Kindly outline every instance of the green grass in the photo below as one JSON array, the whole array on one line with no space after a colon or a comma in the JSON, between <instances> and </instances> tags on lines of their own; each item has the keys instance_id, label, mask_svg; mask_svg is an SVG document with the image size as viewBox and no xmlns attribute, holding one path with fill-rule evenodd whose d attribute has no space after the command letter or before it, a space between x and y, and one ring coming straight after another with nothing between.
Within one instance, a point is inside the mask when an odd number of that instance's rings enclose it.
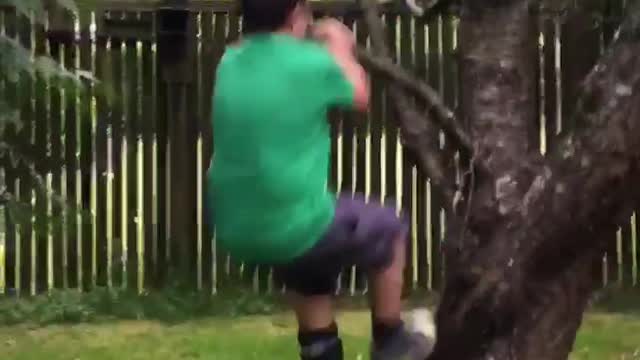
<instances>
[{"instance_id":1,"label":"green grass","mask_svg":"<svg viewBox=\"0 0 640 360\"><path fill-rule=\"evenodd\" d=\"M122 358L131 360L164 359L168 360L189 359L245 360L252 359L296 359L295 346L295 325L291 316L284 314L266 316L244 316L236 318L209 318L172 325L156 321L116 321L103 323L70 325L53 325L42 327L19 325L0 328L0 351L5 359L25 360L30 359L70 360L90 359L101 360ZM580 333L572 359L578 360L595 359L601 360L614 359L640 359L640 318L617 314L591 314ZM341 329L346 345L346 359L365 359L368 339L368 315L363 311L352 310L341 314Z\"/></svg>"},{"instance_id":2,"label":"green grass","mask_svg":"<svg viewBox=\"0 0 640 360\"><path fill-rule=\"evenodd\" d=\"M60 293L43 300L20 301L10 300L13 306L32 309L21 313L21 322L15 316L11 324L0 325L0 358L17 360L36 359L58 360L107 359L150 360L195 359L243 360L248 359L296 359L295 324L292 315L270 305L273 301L240 292L232 296L241 300L239 304L231 303L231 297L206 301L194 295L180 297L168 294L140 298L121 295L89 295L75 297ZM640 359L640 296L613 297L589 313L579 334L572 360ZM339 318L346 349L346 359L367 359L369 324L367 312L355 306L346 306ZM59 314L63 313L81 313L78 308L91 313L80 323ZM9 299L0 302L0 324L8 306ZM207 306L215 306L216 310L206 310ZM175 309L182 306L186 309Z\"/></svg>"}]
</instances>

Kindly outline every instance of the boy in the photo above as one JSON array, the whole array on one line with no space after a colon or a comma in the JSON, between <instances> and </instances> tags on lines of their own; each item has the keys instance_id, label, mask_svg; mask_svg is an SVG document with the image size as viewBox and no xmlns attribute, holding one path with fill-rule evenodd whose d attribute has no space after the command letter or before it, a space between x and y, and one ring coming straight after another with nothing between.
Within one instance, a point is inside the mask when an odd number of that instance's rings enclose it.
<instances>
[{"instance_id":1,"label":"boy","mask_svg":"<svg viewBox=\"0 0 640 360\"><path fill-rule=\"evenodd\" d=\"M343 353L332 308L332 296L338 273L348 266L356 265L369 272L372 289L372 359L424 359L432 349L432 341L420 333L407 330L401 319L401 297L407 233L407 224L397 217L394 209L363 201L361 197L336 197L326 190L330 153L330 132L326 117L329 107L340 106L366 111L370 99L366 73L354 56L354 36L345 26L333 19L322 20L311 27L312 16L304 0L241 0L245 33L242 41L228 49L218 67L213 102L214 156L209 176L211 200L219 245L237 259L256 264L272 265L289 292L299 325L298 340L302 359L325 360L341 360ZM305 40L309 28L316 41Z\"/></svg>"}]
</instances>

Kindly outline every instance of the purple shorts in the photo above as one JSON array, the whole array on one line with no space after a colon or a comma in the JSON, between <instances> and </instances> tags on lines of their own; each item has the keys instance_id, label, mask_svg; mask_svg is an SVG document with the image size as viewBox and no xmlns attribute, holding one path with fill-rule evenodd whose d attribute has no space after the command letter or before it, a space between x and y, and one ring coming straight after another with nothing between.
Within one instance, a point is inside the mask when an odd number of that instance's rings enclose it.
<instances>
[{"instance_id":1,"label":"purple shorts","mask_svg":"<svg viewBox=\"0 0 640 360\"><path fill-rule=\"evenodd\" d=\"M393 256L394 242L407 240L409 228L408 222L402 217L398 217L394 208L384 206L378 202L365 202L363 197L359 196L343 195L337 200L333 222L325 234L314 247L301 256L290 263L276 267L275 274L286 285L287 289L303 295L315 295L332 294L335 290L337 278L341 271L354 265L369 273L382 270L389 266Z\"/></svg>"}]
</instances>

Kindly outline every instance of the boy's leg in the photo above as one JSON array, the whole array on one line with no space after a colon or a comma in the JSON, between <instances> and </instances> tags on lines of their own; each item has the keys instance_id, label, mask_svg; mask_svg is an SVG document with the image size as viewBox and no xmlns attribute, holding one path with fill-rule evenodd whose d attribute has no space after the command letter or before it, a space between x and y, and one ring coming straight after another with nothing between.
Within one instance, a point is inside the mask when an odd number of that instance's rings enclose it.
<instances>
[{"instance_id":1,"label":"boy's leg","mask_svg":"<svg viewBox=\"0 0 640 360\"><path fill-rule=\"evenodd\" d=\"M315 255L318 248L314 248L299 260L285 266L276 267L276 274L284 283L287 288L290 303L296 315L298 323L298 340L300 347L300 355L302 360L343 360L343 351L342 344L335 321L333 309L333 294L335 290L335 283L339 270L339 265L330 264L319 262Z\"/></svg>"},{"instance_id":2,"label":"boy's leg","mask_svg":"<svg viewBox=\"0 0 640 360\"><path fill-rule=\"evenodd\" d=\"M290 301L295 312L298 323L298 340L300 347L300 352L302 360L343 360L343 351L341 339L339 338L337 325L334 317L332 296L328 294L322 295L312 295L306 296L296 293L290 292Z\"/></svg>"},{"instance_id":3,"label":"boy's leg","mask_svg":"<svg viewBox=\"0 0 640 360\"><path fill-rule=\"evenodd\" d=\"M381 346L398 331L402 328L401 314L402 310L402 301L401 301L403 286L406 248L404 239L405 233L400 233L393 241L391 248L391 260L389 265L385 268L373 268L369 270L369 279L372 289L370 297L372 314L372 328L374 343Z\"/></svg>"},{"instance_id":4,"label":"boy's leg","mask_svg":"<svg viewBox=\"0 0 640 360\"><path fill-rule=\"evenodd\" d=\"M369 272L372 284L372 311L374 347L374 357L381 359L393 359L410 351L419 354L425 353L419 349L422 345L410 339L410 334L405 333L401 317L401 300L408 229L408 224L396 216L394 209L373 203L367 204L362 198L340 197L337 203L334 222L325 235L313 249L289 266L279 271L287 287L299 294L294 297L294 304L300 325L300 332L332 333L326 329L335 329L333 314L331 307L331 297L335 288L335 281L340 270L355 265ZM336 338L338 331L333 331Z\"/></svg>"},{"instance_id":5,"label":"boy's leg","mask_svg":"<svg viewBox=\"0 0 640 360\"><path fill-rule=\"evenodd\" d=\"M338 270L327 270L331 268L322 269L318 264L311 264L301 261L291 265L276 268L276 274L285 284L291 305L298 321L298 342L300 346L300 357L304 360L343 360L342 342L338 334L338 328L335 322L333 307L333 294Z\"/></svg>"}]
</instances>

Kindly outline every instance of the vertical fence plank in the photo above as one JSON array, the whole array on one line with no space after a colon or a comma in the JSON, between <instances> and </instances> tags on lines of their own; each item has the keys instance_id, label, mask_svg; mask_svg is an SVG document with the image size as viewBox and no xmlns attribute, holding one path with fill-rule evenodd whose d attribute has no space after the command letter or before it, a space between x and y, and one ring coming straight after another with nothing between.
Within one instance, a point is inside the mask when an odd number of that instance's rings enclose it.
<instances>
[{"instance_id":1,"label":"vertical fence plank","mask_svg":"<svg viewBox=\"0 0 640 360\"><path fill-rule=\"evenodd\" d=\"M200 292L203 288L203 240L204 236L203 229L203 140L202 134L203 108L204 101L203 96L203 58L202 54L203 50L203 13L199 12L197 20L196 69L196 94L197 102L196 119L197 123L196 166L196 227L197 225L196 234L196 287Z\"/></svg>"},{"instance_id":2,"label":"vertical fence plank","mask_svg":"<svg viewBox=\"0 0 640 360\"><path fill-rule=\"evenodd\" d=\"M31 253L32 245L31 238L32 228L29 219L22 219L15 230L15 236L16 246L19 251L19 255L16 260L16 270L15 275L16 291L18 295L28 292L30 287L30 280L33 275L31 272ZM33 148L35 139L35 128L33 112L33 81L32 77L26 74L22 74L20 78L19 89L19 97L20 115L23 120L23 128L20 137L20 141L24 144L26 148ZM23 203L30 203L32 185L32 181L27 164L22 164L18 169L16 188L15 186L17 200ZM33 28L30 21L27 17L22 16L18 19L19 23L18 39L22 45L31 52L33 47L32 40Z\"/></svg>"},{"instance_id":3,"label":"vertical fence plank","mask_svg":"<svg viewBox=\"0 0 640 360\"><path fill-rule=\"evenodd\" d=\"M538 67L537 72L538 86L538 90L536 95L538 99L538 116L537 120L538 130L538 147L541 154L546 154L546 116L545 87L546 65L546 56L544 42L546 40L544 35L545 23L545 17L541 15L538 19L538 35L536 40L538 47Z\"/></svg>"},{"instance_id":4,"label":"vertical fence plank","mask_svg":"<svg viewBox=\"0 0 640 360\"><path fill-rule=\"evenodd\" d=\"M155 60L154 75L154 80L156 92L155 106L156 122L155 126L156 134L156 144L155 161L157 165L156 172L156 186L157 196L156 203L157 229L158 233L157 242L157 261L155 281L159 287L167 280L169 263L170 249L170 244L169 240L171 227L169 214L170 208L170 198L168 195L171 187L169 172L171 167L169 154L170 150L170 146L168 136L168 123L169 121L167 112L168 90L168 86L163 80L160 64L158 41L159 24L160 18L157 12L153 15L154 17L156 40L156 50L153 55Z\"/></svg>"},{"instance_id":5,"label":"vertical fence plank","mask_svg":"<svg viewBox=\"0 0 640 360\"><path fill-rule=\"evenodd\" d=\"M545 18L542 28L543 35L544 61L545 67L544 71L545 83L543 98L545 103L545 111L544 115L545 121L545 129L546 137L545 142L547 149L553 145L555 136L562 130L561 122L562 118L561 98L561 87L562 79L560 78L561 60L561 56L562 50L560 46L561 29L560 24L560 20L555 15Z\"/></svg>"},{"instance_id":6,"label":"vertical fence plank","mask_svg":"<svg viewBox=\"0 0 640 360\"><path fill-rule=\"evenodd\" d=\"M9 293L12 294L15 287L15 275L14 275L17 250L15 232L15 223L10 216L10 209L4 204L0 206L0 295ZM9 156L6 153L0 160L0 187L15 191L15 186L16 172L14 168L15 164L11 161ZM17 33L18 15L13 11L7 11L1 14L0 32L11 38L17 38ZM19 84L8 81L0 81L0 97L9 104L18 104L19 99L16 97ZM7 126L4 130L4 136L10 141L14 142L17 138L17 129L12 126Z\"/></svg>"},{"instance_id":7,"label":"vertical fence plank","mask_svg":"<svg viewBox=\"0 0 640 360\"><path fill-rule=\"evenodd\" d=\"M127 207L127 216L122 215L123 237L126 232L127 251L123 256L123 262L126 256L127 272L122 279L126 278L128 287L140 291L138 279L139 269L138 253L140 249L138 245L138 232L137 224L140 220L138 196L138 188L137 183L139 162L138 164L138 140L139 128L141 119L138 112L140 98L139 79L139 71L137 55L137 39L128 38L123 41L123 95L126 99L123 105L123 123L124 127L122 153L123 169L126 173L122 180L126 185L123 189L123 209ZM137 20L137 13L128 12L123 14L123 18L129 20ZM123 238L123 247L125 242Z\"/></svg>"},{"instance_id":8,"label":"vertical fence plank","mask_svg":"<svg viewBox=\"0 0 640 360\"><path fill-rule=\"evenodd\" d=\"M429 232L432 264L431 284L436 289L440 289L443 278L443 259L441 249L442 217L442 200L430 183L427 189L429 197L429 203L428 222L431 228ZM442 45L442 18L438 16L428 23L428 47L427 51L428 67L428 81L430 85L436 89L442 94L443 92L441 64L440 60ZM433 136L440 137L439 132L435 132Z\"/></svg>"},{"instance_id":9,"label":"vertical fence plank","mask_svg":"<svg viewBox=\"0 0 640 360\"><path fill-rule=\"evenodd\" d=\"M114 270L116 269L120 284L124 289L130 285L130 236L128 223L130 211L129 200L129 181L130 173L128 152L130 144L127 135L128 106L131 101L128 91L129 87L127 83L133 80L128 75L124 57L127 52L125 40L118 37L110 37L108 43L107 50L110 54L108 66L111 73L111 81L117 95L115 102L110 108L104 108L101 112L109 113L107 139L108 143L107 148L108 153L106 187L107 204L106 209L106 220L108 232L107 240L107 279L109 288L114 285ZM125 14L121 12L109 12L109 18L118 19L124 18Z\"/></svg>"},{"instance_id":10,"label":"vertical fence plank","mask_svg":"<svg viewBox=\"0 0 640 360\"><path fill-rule=\"evenodd\" d=\"M163 66L163 74L170 87L168 99L170 121L171 167L171 207L170 211L172 227L171 248L172 263L177 264L175 275L185 279L195 279L196 223L196 145L195 141L197 125L193 119L196 105L194 93L195 72L193 69L195 56L189 53L195 41L195 16L189 12L165 13L167 21L178 16L186 21L185 26L186 33L181 34L179 38L168 39L161 50L163 54L169 54L178 43L174 40L183 41L185 45L179 49L178 57L171 58L162 56L166 61Z\"/></svg>"},{"instance_id":11,"label":"vertical fence plank","mask_svg":"<svg viewBox=\"0 0 640 360\"><path fill-rule=\"evenodd\" d=\"M11 232L11 227L8 225L9 221L7 212L8 210L4 204L0 206L0 295L5 295L7 291L7 271L8 263L7 258L12 256L11 255L7 256L7 234ZM0 186L4 187L7 186L6 179L6 173L5 168L8 169L8 165L4 161L0 161ZM0 94L2 94L1 90Z\"/></svg>"},{"instance_id":12,"label":"vertical fence plank","mask_svg":"<svg viewBox=\"0 0 640 360\"><path fill-rule=\"evenodd\" d=\"M11 260L12 256L11 251L12 246L11 241L13 230L13 225L9 213L8 207L3 203L0 207L0 295L6 294L8 289L7 277L10 277ZM4 188L11 189L13 174L11 162L8 155L4 154L0 159L0 187ZM0 33L10 37L16 36L7 31L10 26L9 23L15 23L16 19L9 19L17 17L9 12L0 12ZM11 93L15 93L12 88L16 86L8 81L0 80L0 98L10 104L15 103L15 99L11 99ZM15 137L14 129L5 129L2 135L10 139Z\"/></svg>"},{"instance_id":13,"label":"vertical fence plank","mask_svg":"<svg viewBox=\"0 0 640 360\"><path fill-rule=\"evenodd\" d=\"M60 88L54 84L50 90L50 107L49 111L50 117L50 164L52 164L50 171L52 187L52 191L59 195L62 195L62 179L66 170L65 167L63 154L64 148L64 130L63 117L61 116L62 108L62 92ZM52 210L51 213L53 217L50 221L52 221L48 235L48 251L52 261L48 266L48 274L50 281L49 289L62 287L62 250L63 242L62 229L66 224L60 223L63 204L53 203L49 198L48 203ZM59 39L48 37L49 45L49 54L54 61L60 62L62 58L63 45ZM51 19L53 20L53 12Z\"/></svg>"},{"instance_id":14,"label":"vertical fence plank","mask_svg":"<svg viewBox=\"0 0 640 360\"><path fill-rule=\"evenodd\" d=\"M623 287L633 287L633 259L635 258L632 234L632 224L631 222L632 218L630 217L628 222L624 221L621 225L620 235L621 235L620 257L621 261L620 282Z\"/></svg>"},{"instance_id":15,"label":"vertical fence plank","mask_svg":"<svg viewBox=\"0 0 640 360\"><path fill-rule=\"evenodd\" d=\"M369 154L370 192L372 200L379 201L385 200L382 197L384 191L382 187L386 185L384 179L385 175L384 170L385 152L383 139L385 112L385 80L377 76L371 77L371 90L370 107L367 121L369 127L370 149Z\"/></svg>"},{"instance_id":16,"label":"vertical fence plank","mask_svg":"<svg viewBox=\"0 0 640 360\"><path fill-rule=\"evenodd\" d=\"M4 258L5 246L5 237L8 230L6 226L7 222L10 221L4 205L0 205L0 295L4 295L5 291L5 262ZM5 187L5 168L8 167L8 159L4 156L0 156L0 186ZM5 24L6 12L0 9L0 34L5 35ZM5 85L4 81L0 80L0 97L5 97Z\"/></svg>"},{"instance_id":17,"label":"vertical fence plank","mask_svg":"<svg viewBox=\"0 0 640 360\"><path fill-rule=\"evenodd\" d=\"M406 251L407 259L405 270L405 289L414 289L417 285L417 249L415 229L416 225L416 214L414 210L415 205L413 200L415 193L413 177L413 169L415 162L403 146L398 143L400 157L398 161L398 167L400 172L401 180L398 185L401 190L400 198L403 215L408 217L411 221L411 230L409 233L409 239ZM409 69L413 68L413 47L412 18L408 15L402 15L399 19L399 31L398 35L399 45L399 62L401 66Z\"/></svg>"},{"instance_id":18,"label":"vertical fence plank","mask_svg":"<svg viewBox=\"0 0 640 360\"><path fill-rule=\"evenodd\" d=\"M63 211L63 252L62 256L63 268L63 285L64 289L77 287L77 264L75 260L78 256L76 238L78 222L76 220L77 203L76 192L77 183L76 173L78 169L75 159L78 142L76 131L77 127L77 118L76 99L79 94L80 89L72 88L65 91L62 102L63 112L65 145L63 151L64 162L66 167L65 178L61 185L61 191L65 192L66 205ZM75 26L76 19L69 14L65 20L69 23L70 31L64 34L66 38L62 56L62 65L70 71L75 71L77 52Z\"/></svg>"},{"instance_id":19,"label":"vertical fence plank","mask_svg":"<svg viewBox=\"0 0 640 360\"><path fill-rule=\"evenodd\" d=\"M214 263L212 256L212 231L210 214L207 210L207 176L212 151L211 144L211 105L216 56L214 38L214 13L210 11L203 11L200 15L199 61L200 65L200 74L198 78L199 96L200 100L198 128L199 137L200 169L199 173L201 184L199 198L201 202L199 218L200 222L201 252L202 261L201 266L202 286L206 289L211 289L213 285L212 273L211 269Z\"/></svg>"},{"instance_id":20,"label":"vertical fence plank","mask_svg":"<svg viewBox=\"0 0 640 360\"><path fill-rule=\"evenodd\" d=\"M384 84L384 80L374 75L371 79L371 92L370 107L368 117L370 144L371 142L369 158L370 168L370 187L371 196L379 200L382 192L382 185L381 166L383 154L381 147L381 143L383 128L383 123L382 123L384 107L383 108Z\"/></svg>"},{"instance_id":21,"label":"vertical fence plank","mask_svg":"<svg viewBox=\"0 0 640 360\"><path fill-rule=\"evenodd\" d=\"M47 291L51 292L54 286L54 241L53 196L53 179L56 166L52 164L57 156L53 151L54 145L59 139L53 139L54 130L57 126L59 115L55 113L52 107L54 91L58 89L52 84L50 79L43 78L44 82L45 105L46 119L47 123L46 128L47 138L45 161L47 163L42 165L46 172L44 179L45 187L42 195L43 203L43 207L46 212L42 214L43 224L43 233L42 242L46 244L46 260L43 268L46 275L46 284L43 284ZM44 43L44 56L52 56L51 47L51 43L48 38L47 34L50 28L50 12L45 20L42 36Z\"/></svg>"},{"instance_id":22,"label":"vertical fence plank","mask_svg":"<svg viewBox=\"0 0 640 360\"><path fill-rule=\"evenodd\" d=\"M45 179L40 178L34 190L34 200L35 211L33 219L35 228L32 234L33 240L35 243L35 252L32 258L35 278L32 279L31 290L33 294L47 288L47 258L48 254L47 243L47 230L48 220L46 214L47 199ZM35 120L37 125L35 142L37 154L35 166L36 172L45 177L49 170L47 166L47 158L49 151L49 140L48 131L49 125L48 100L48 84L41 76L37 76L35 82ZM35 55L39 56L47 54L47 44L44 26L37 25L35 28L35 40L34 47Z\"/></svg>"},{"instance_id":23,"label":"vertical fence plank","mask_svg":"<svg viewBox=\"0 0 640 360\"><path fill-rule=\"evenodd\" d=\"M415 225L417 230L415 232L417 245L416 250L418 255L415 255L418 268L417 270L418 286L429 288L430 284L429 280L430 266L430 262L427 255L427 236L428 226L426 216L426 186L427 179L421 172L417 172L416 177L416 187L415 191L416 203L415 215L416 221ZM419 79L426 80L427 76L426 22L422 19L416 19L414 26L414 63L416 75ZM422 106L425 104L418 104Z\"/></svg>"},{"instance_id":24,"label":"vertical fence plank","mask_svg":"<svg viewBox=\"0 0 640 360\"><path fill-rule=\"evenodd\" d=\"M133 135L133 139L136 145L135 160L136 165L135 192L136 215L133 221L136 243L136 269L137 291L139 294L143 292L145 284L145 267L146 263L145 258L145 216L144 167L146 160L144 152L144 139L143 134L144 124L144 89L143 80L144 72L142 67L143 63L142 54L142 42L135 39L135 57L136 77L137 81L135 91L138 94L134 111L137 120L135 124ZM141 14L137 12L136 17L139 21Z\"/></svg>"},{"instance_id":25,"label":"vertical fence plank","mask_svg":"<svg viewBox=\"0 0 640 360\"><path fill-rule=\"evenodd\" d=\"M397 148L397 144L398 129L394 120L395 115L388 92L388 86L385 90L385 103L384 124L382 152L384 152L383 173L384 184L382 188L382 201L391 205L389 199L394 199L396 207L399 200L396 198L397 194ZM393 14L388 14L384 17L386 24L388 33L387 34L389 47L389 51L395 61L397 61L397 28L398 22L397 15Z\"/></svg>"},{"instance_id":26,"label":"vertical fence plank","mask_svg":"<svg viewBox=\"0 0 640 360\"><path fill-rule=\"evenodd\" d=\"M79 224L77 235L77 251L79 255L77 263L79 288L88 289L94 284L94 275L93 257L95 206L96 199L95 184L97 180L95 165L95 155L94 84L86 84L87 88L84 94L77 99L78 117L76 131L76 135L78 139L77 156L76 160L80 170L75 174L79 180L79 185L76 189L77 202L86 216L78 216ZM102 74L96 72L94 51L95 47L93 40L95 33L92 26L95 14L89 12L80 14L79 23L80 40L78 66L83 70L93 72L98 79L103 79Z\"/></svg>"},{"instance_id":27,"label":"vertical fence plank","mask_svg":"<svg viewBox=\"0 0 640 360\"><path fill-rule=\"evenodd\" d=\"M156 138L155 134L156 118L155 98L156 98L154 77L155 67L154 44L151 39L142 41L141 52L141 85L142 100L141 121L143 149L143 170L144 214L141 220L144 225L144 236L145 244L144 249L145 283L148 287L157 285L158 248L157 197L156 179L157 175L156 152ZM153 24L153 18L152 13L144 12L140 16L142 21Z\"/></svg>"},{"instance_id":28,"label":"vertical fence plank","mask_svg":"<svg viewBox=\"0 0 640 360\"><path fill-rule=\"evenodd\" d=\"M139 167L144 164L139 163L138 135L141 120L139 112L140 102L140 90L137 40L133 38L128 38L123 40L123 73L122 77L123 85L123 96L126 100L123 104L123 117L122 156L122 167L126 174L122 179L124 187L122 197L123 202L122 207L127 209L126 214L122 216L123 246L125 242L123 234L126 234L126 251L123 255L123 260L127 265L127 273L122 276L126 279L128 287L141 291L142 282L138 282L141 262L138 255L142 249L138 246L139 238L138 224L141 220L141 214L139 205L138 194L142 190L138 188L138 179ZM133 12L126 12L121 17L126 20L133 21L138 19L138 14Z\"/></svg>"},{"instance_id":29,"label":"vertical fence plank","mask_svg":"<svg viewBox=\"0 0 640 360\"><path fill-rule=\"evenodd\" d=\"M354 120L356 127L354 142L356 145L355 158L354 160L356 165L354 176L357 180L355 184L355 191L364 197L365 201L371 201L371 165L370 160L371 146L369 117L364 113L358 112L354 114ZM355 33L357 42L363 47L367 47L368 33L365 21L362 19L355 19ZM367 273L362 269L356 269L355 276L355 289L362 293L367 292Z\"/></svg>"},{"instance_id":30,"label":"vertical fence plank","mask_svg":"<svg viewBox=\"0 0 640 360\"><path fill-rule=\"evenodd\" d=\"M91 207L92 216L91 253L91 283L93 287L111 285L111 258L108 253L112 251L114 227L113 213L109 210L114 208L113 197L114 197L113 184L114 173L113 168L115 150L113 142L114 134L113 123L117 116L106 103L104 98L94 93L94 103L91 109L92 146ZM115 92L115 109L119 105L121 92L117 85L117 81L119 73L111 67L116 61L118 51L110 52L118 46L110 42L104 35L101 22L96 22L96 38L93 45L92 58L95 73L105 82L109 82Z\"/></svg>"},{"instance_id":31,"label":"vertical fence plank","mask_svg":"<svg viewBox=\"0 0 640 360\"><path fill-rule=\"evenodd\" d=\"M225 40L228 17L226 13L221 13L219 12L214 14L214 32L213 39L214 65L217 67L225 49ZM215 228L211 228L212 240L211 254L212 260L211 273L212 279L212 293L217 293L219 282L219 275L223 273L223 267L225 263L225 254L218 252L215 239ZM213 138L214 128L212 128L210 148L212 152L214 147ZM215 84L215 72L214 70L213 84L211 86L212 92Z\"/></svg>"},{"instance_id":32,"label":"vertical fence plank","mask_svg":"<svg viewBox=\"0 0 640 360\"><path fill-rule=\"evenodd\" d=\"M192 80L187 84L186 89L187 98L186 107L186 112L188 143L193 147L189 150L193 157L189 160L192 164L189 168L193 175L187 178L191 181L187 185L191 190L186 193L195 197L193 203L192 216L190 220L194 231L189 233L193 238L190 242L190 248L188 253L192 258L188 260L192 264L191 279L194 288L198 290L202 290L201 257L201 243L202 239L198 240L198 233L197 224L200 219L196 219L199 205L201 210L201 199L199 196L197 187L201 174L199 168L202 160L198 158L199 129L200 107L201 101L199 94L198 85L200 81L200 59L198 53L199 45L199 20L198 13L192 12L189 18L191 32L187 34L194 46L189 51L193 54L188 54L189 58L189 68L193 70ZM182 242L187 239L181 239Z\"/></svg>"},{"instance_id":33,"label":"vertical fence plank","mask_svg":"<svg viewBox=\"0 0 640 360\"><path fill-rule=\"evenodd\" d=\"M5 295L7 290L7 247L8 243L7 238L7 234L11 232L11 225L9 225L10 219L8 215L8 209L3 201L0 205L0 295ZM9 159L7 155L0 156L0 188L5 189L7 186L7 172L11 172L10 163ZM5 81L0 79L0 98L6 99L8 97L7 92L7 88L10 85ZM1 13L0 14L0 34L4 35L5 29L6 15ZM5 135L4 132L8 130L3 128L3 136Z\"/></svg>"},{"instance_id":34,"label":"vertical fence plank","mask_svg":"<svg viewBox=\"0 0 640 360\"><path fill-rule=\"evenodd\" d=\"M638 240L637 231L638 227L637 220L637 211L635 211L632 216L631 221L631 230L632 252L633 258L631 259L632 263L632 272L631 279L633 287L637 287L639 283L638 282L638 276L640 272L638 268L639 262L640 252L638 248Z\"/></svg>"}]
</instances>

